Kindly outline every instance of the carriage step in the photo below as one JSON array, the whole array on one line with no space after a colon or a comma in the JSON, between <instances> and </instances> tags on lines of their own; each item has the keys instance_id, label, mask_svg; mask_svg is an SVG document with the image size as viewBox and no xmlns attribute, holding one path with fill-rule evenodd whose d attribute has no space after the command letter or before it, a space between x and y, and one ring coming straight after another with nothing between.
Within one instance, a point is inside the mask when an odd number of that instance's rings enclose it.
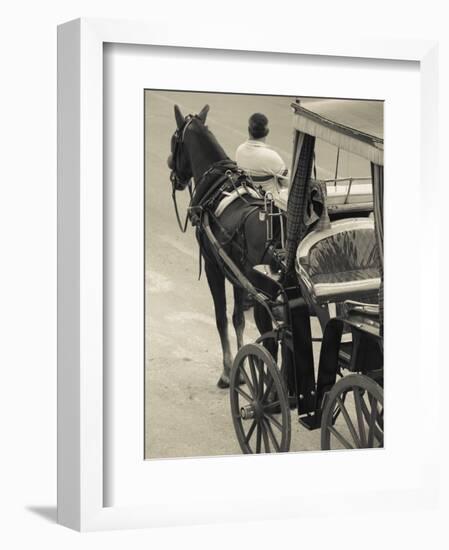
<instances>
[{"instance_id":1,"label":"carriage step","mask_svg":"<svg viewBox=\"0 0 449 550\"><path fill-rule=\"evenodd\" d=\"M321 410L314 413L310 413L304 416L298 417L298 422L308 430L311 431L321 428Z\"/></svg>"}]
</instances>

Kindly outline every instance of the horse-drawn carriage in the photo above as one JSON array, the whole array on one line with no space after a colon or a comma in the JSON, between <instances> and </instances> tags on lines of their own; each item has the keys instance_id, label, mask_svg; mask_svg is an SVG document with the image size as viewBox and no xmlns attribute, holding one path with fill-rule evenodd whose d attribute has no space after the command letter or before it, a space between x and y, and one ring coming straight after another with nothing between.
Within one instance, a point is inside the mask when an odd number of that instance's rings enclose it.
<instances>
[{"instance_id":1,"label":"horse-drawn carriage","mask_svg":"<svg viewBox=\"0 0 449 550\"><path fill-rule=\"evenodd\" d=\"M232 418L239 443L243 453L284 452L289 450L291 435L291 410L295 407L300 423L310 430L321 428L321 449L383 447L383 253L382 205L383 189L383 143L381 127L375 129L371 120L369 133L360 123L356 129L350 103L359 108L360 102L345 102L345 114L350 116L352 127L296 104L292 105L294 113L294 151L288 202L269 201L248 183L249 178L219 152L206 162L182 164L182 148L198 142L207 112L185 118L177 114L178 129L173 139L171 161L173 190L185 188L192 175L196 183L189 215L195 226L215 305L217 322L223 348L224 369L218 386L229 386ZM329 184L341 187L341 180L317 181L315 171L317 145L320 140L362 158L371 165L371 180L359 180L359 200L349 199L351 189L343 193L345 201L327 201ZM239 350L230 368L229 347L217 289L218 270L234 284L236 300L233 319L237 334ZM255 301L255 320L261 334L255 343L243 345L240 304L243 292L248 292ZM320 337L312 336L312 318L319 319ZM227 219L218 208L224 197L228 199ZM251 244L258 249L263 224L263 253L250 250ZM286 217L285 236L282 220ZM355 179L348 178L350 188ZM273 206L286 212L275 212ZM189 127L195 130L188 136Z\"/></svg>"}]
</instances>

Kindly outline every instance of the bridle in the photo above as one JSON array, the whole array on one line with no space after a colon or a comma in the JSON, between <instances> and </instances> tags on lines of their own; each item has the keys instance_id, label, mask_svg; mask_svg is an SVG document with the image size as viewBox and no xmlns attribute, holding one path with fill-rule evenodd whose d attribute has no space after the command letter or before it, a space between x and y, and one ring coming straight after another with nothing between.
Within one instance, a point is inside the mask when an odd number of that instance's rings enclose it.
<instances>
[{"instance_id":1,"label":"bridle","mask_svg":"<svg viewBox=\"0 0 449 550\"><path fill-rule=\"evenodd\" d=\"M174 145L172 148L172 169L170 175L170 179L172 183L172 186L176 187L176 190L182 190L186 187L190 185L190 177L187 181L180 178L178 173L177 160L181 149L184 143L185 134L189 126L198 115L188 115L185 119L184 125L176 130L173 136L172 141L174 138Z\"/></svg>"},{"instance_id":2,"label":"bridle","mask_svg":"<svg viewBox=\"0 0 449 550\"><path fill-rule=\"evenodd\" d=\"M187 181L180 178L178 172L177 165L177 161L179 154L184 142L185 133L189 126L195 118L200 118L196 115L188 115L185 119L184 125L176 130L172 139L174 139L174 144L172 148L172 168L170 174L170 179L172 186L172 198L179 228L184 233L186 232L189 216L189 212L186 213L184 223L182 223L179 214L176 198L176 191L180 191L188 187L191 200L193 194L192 189L191 176Z\"/></svg>"}]
</instances>

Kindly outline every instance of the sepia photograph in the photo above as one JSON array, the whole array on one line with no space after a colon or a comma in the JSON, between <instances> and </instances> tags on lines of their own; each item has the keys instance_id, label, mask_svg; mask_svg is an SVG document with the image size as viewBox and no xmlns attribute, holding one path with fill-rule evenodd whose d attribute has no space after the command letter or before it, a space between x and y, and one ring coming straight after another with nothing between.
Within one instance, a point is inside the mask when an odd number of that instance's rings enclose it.
<instances>
[{"instance_id":1,"label":"sepia photograph","mask_svg":"<svg viewBox=\"0 0 449 550\"><path fill-rule=\"evenodd\" d=\"M388 3L366 16L358 4L252 6L243 3L213 12L206 6L153 4L126 18L118 9L98 16L34 18L30 41L11 42L24 59L11 57L16 79L4 89L18 101L4 101L11 123L7 141L17 145L17 155L6 155L8 190L17 195L20 217L5 198L10 252L14 283L4 285L13 306L6 325L19 327L3 363L20 376L4 387L26 389L25 399L7 400L12 435L9 500L17 511L8 523L10 540L16 532L52 538L49 530L62 532L55 539L102 537L115 548L118 529L135 545L137 538L159 547L207 548L236 546L264 548L290 543L300 525L302 542L316 544L317 535L336 550L363 545L376 517L377 534L368 541L378 546L379 535L398 536L412 549L424 539L433 548L444 546L448 488L445 408L446 369L444 281L446 187L441 151L447 150L444 128L449 49L440 9L405 11ZM24 148L23 129L40 137ZM58 37L39 49L40 37L56 33ZM26 85L37 69L39 86Z\"/></svg>"},{"instance_id":2,"label":"sepia photograph","mask_svg":"<svg viewBox=\"0 0 449 550\"><path fill-rule=\"evenodd\" d=\"M145 459L159 459L250 454L377 448L384 447L383 306L383 230L384 102L362 99L320 98L277 96L145 89L144 93L145 341Z\"/></svg>"}]
</instances>

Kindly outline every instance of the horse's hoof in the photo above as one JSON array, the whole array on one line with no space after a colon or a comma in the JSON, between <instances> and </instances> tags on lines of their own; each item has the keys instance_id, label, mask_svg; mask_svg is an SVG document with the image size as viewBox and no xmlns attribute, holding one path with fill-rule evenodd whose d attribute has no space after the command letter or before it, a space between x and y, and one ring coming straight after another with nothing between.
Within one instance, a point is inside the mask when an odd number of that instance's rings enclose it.
<instances>
[{"instance_id":1,"label":"horse's hoof","mask_svg":"<svg viewBox=\"0 0 449 550\"><path fill-rule=\"evenodd\" d=\"M223 377L223 374L218 381L217 383L217 387L221 389L228 389L229 387L229 378L227 377Z\"/></svg>"}]
</instances>

